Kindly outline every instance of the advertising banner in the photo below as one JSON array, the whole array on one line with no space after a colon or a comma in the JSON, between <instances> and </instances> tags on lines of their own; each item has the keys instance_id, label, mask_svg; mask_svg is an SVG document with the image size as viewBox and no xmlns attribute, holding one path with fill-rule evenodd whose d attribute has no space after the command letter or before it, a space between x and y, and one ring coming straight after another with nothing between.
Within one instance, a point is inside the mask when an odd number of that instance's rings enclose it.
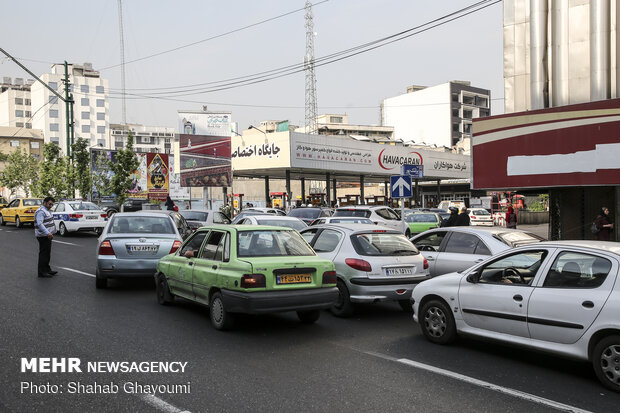
<instances>
[{"instance_id":1,"label":"advertising banner","mask_svg":"<svg viewBox=\"0 0 620 413\"><path fill-rule=\"evenodd\" d=\"M190 187L181 187L180 174L174 172L175 168L174 164L175 160L173 156L168 156L169 166L169 193L170 197L174 200L188 200L191 198L190 193Z\"/></svg>"},{"instance_id":2,"label":"advertising banner","mask_svg":"<svg viewBox=\"0 0 620 413\"><path fill-rule=\"evenodd\" d=\"M168 173L169 169L168 162L168 154L150 153L146 153L147 171L147 186L149 199L165 201L169 193L169 177Z\"/></svg>"},{"instance_id":3,"label":"advertising banner","mask_svg":"<svg viewBox=\"0 0 620 413\"><path fill-rule=\"evenodd\" d=\"M234 171L251 170L260 167L290 167L290 152L289 131L281 133L270 133L265 136L261 134L242 137L238 136L232 137L232 152L231 156L233 164Z\"/></svg>"}]
</instances>

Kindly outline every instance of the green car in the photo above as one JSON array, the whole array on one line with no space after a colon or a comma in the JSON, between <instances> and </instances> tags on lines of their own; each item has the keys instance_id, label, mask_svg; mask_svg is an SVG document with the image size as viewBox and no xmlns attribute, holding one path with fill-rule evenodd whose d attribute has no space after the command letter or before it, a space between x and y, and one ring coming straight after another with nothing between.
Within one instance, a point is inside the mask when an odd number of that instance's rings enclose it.
<instances>
[{"instance_id":1,"label":"green car","mask_svg":"<svg viewBox=\"0 0 620 413\"><path fill-rule=\"evenodd\" d=\"M158 263L155 276L158 302L163 305L171 303L176 296L209 306L211 322L216 329L223 330L233 327L235 313L257 314L290 311L296 311L300 320L305 323L314 323L320 317L320 310L330 308L338 298L337 279L333 262L319 257L296 230L282 227L238 225L212 225L199 228L175 253L164 257Z\"/></svg>"},{"instance_id":2,"label":"green car","mask_svg":"<svg viewBox=\"0 0 620 413\"><path fill-rule=\"evenodd\" d=\"M409 232L411 235L415 235L425 231L429 229L440 227L441 219L438 213L426 212L418 212L406 216L406 221L409 227Z\"/></svg>"}]
</instances>

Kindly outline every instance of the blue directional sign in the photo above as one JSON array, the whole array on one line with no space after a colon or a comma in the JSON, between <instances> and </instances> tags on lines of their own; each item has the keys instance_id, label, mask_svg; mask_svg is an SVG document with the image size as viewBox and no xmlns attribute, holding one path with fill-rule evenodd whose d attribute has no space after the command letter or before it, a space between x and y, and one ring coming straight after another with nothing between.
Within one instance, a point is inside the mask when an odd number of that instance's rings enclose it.
<instances>
[{"instance_id":1,"label":"blue directional sign","mask_svg":"<svg viewBox=\"0 0 620 413\"><path fill-rule=\"evenodd\" d=\"M410 198L412 195L412 191L411 176L407 175L390 176L391 198Z\"/></svg>"},{"instance_id":2,"label":"blue directional sign","mask_svg":"<svg viewBox=\"0 0 620 413\"><path fill-rule=\"evenodd\" d=\"M403 168L403 175L409 175L413 178L423 178L423 173L424 169L423 165L412 165L404 164L402 170Z\"/></svg>"}]
</instances>

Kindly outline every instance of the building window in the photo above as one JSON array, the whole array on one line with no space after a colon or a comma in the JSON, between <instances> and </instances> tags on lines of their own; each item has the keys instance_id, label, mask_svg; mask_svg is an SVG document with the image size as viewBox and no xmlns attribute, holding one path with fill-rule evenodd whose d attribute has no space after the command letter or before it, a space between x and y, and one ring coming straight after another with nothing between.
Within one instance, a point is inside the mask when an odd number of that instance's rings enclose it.
<instances>
[{"instance_id":1,"label":"building window","mask_svg":"<svg viewBox=\"0 0 620 413\"><path fill-rule=\"evenodd\" d=\"M452 100L453 102L457 102L459 101L459 97L458 94L454 93L450 96L452 96Z\"/></svg>"},{"instance_id":2,"label":"building window","mask_svg":"<svg viewBox=\"0 0 620 413\"><path fill-rule=\"evenodd\" d=\"M52 104L56 104L58 102L58 98L56 96L52 95L50 96L49 97L49 103Z\"/></svg>"},{"instance_id":3,"label":"building window","mask_svg":"<svg viewBox=\"0 0 620 413\"><path fill-rule=\"evenodd\" d=\"M83 93L89 93L89 86L87 85L80 85L80 91Z\"/></svg>"},{"instance_id":4,"label":"building window","mask_svg":"<svg viewBox=\"0 0 620 413\"><path fill-rule=\"evenodd\" d=\"M460 125L457 123L453 123L452 126L452 131L455 132L460 132Z\"/></svg>"},{"instance_id":5,"label":"building window","mask_svg":"<svg viewBox=\"0 0 620 413\"><path fill-rule=\"evenodd\" d=\"M96 86L96 93L104 93L104 86Z\"/></svg>"},{"instance_id":6,"label":"building window","mask_svg":"<svg viewBox=\"0 0 620 413\"><path fill-rule=\"evenodd\" d=\"M97 120L105 120L105 113L99 112L97 114Z\"/></svg>"},{"instance_id":7,"label":"building window","mask_svg":"<svg viewBox=\"0 0 620 413\"><path fill-rule=\"evenodd\" d=\"M472 119L473 115L473 111L471 110L463 110L463 118L470 119Z\"/></svg>"},{"instance_id":8,"label":"building window","mask_svg":"<svg viewBox=\"0 0 620 413\"><path fill-rule=\"evenodd\" d=\"M41 155L32 153L29 155L37 161L41 160L40 159L40 156Z\"/></svg>"},{"instance_id":9,"label":"building window","mask_svg":"<svg viewBox=\"0 0 620 413\"><path fill-rule=\"evenodd\" d=\"M53 143L57 145L59 144L59 137L52 137L51 136L50 141Z\"/></svg>"},{"instance_id":10,"label":"building window","mask_svg":"<svg viewBox=\"0 0 620 413\"><path fill-rule=\"evenodd\" d=\"M74 89L74 85L73 84L69 84L68 91L69 89L69 92L73 93Z\"/></svg>"},{"instance_id":11,"label":"building window","mask_svg":"<svg viewBox=\"0 0 620 413\"><path fill-rule=\"evenodd\" d=\"M15 104L18 105L22 105L23 103L23 98L15 98Z\"/></svg>"},{"instance_id":12,"label":"building window","mask_svg":"<svg viewBox=\"0 0 620 413\"><path fill-rule=\"evenodd\" d=\"M467 123L463 125L463 131L464 133L471 134L472 130L472 124L469 124Z\"/></svg>"},{"instance_id":13,"label":"building window","mask_svg":"<svg viewBox=\"0 0 620 413\"><path fill-rule=\"evenodd\" d=\"M170 139L169 138L165 138L164 141L164 143L169 144L170 143Z\"/></svg>"},{"instance_id":14,"label":"building window","mask_svg":"<svg viewBox=\"0 0 620 413\"><path fill-rule=\"evenodd\" d=\"M26 129L30 129L32 128L32 124L30 123L26 123L25 126Z\"/></svg>"},{"instance_id":15,"label":"building window","mask_svg":"<svg viewBox=\"0 0 620 413\"><path fill-rule=\"evenodd\" d=\"M56 90L57 90L58 86L57 82L48 82L48 85L51 89Z\"/></svg>"},{"instance_id":16,"label":"building window","mask_svg":"<svg viewBox=\"0 0 620 413\"><path fill-rule=\"evenodd\" d=\"M51 109L49 112L49 117L52 118L57 118L59 117L59 113L58 110L54 109Z\"/></svg>"},{"instance_id":17,"label":"building window","mask_svg":"<svg viewBox=\"0 0 620 413\"><path fill-rule=\"evenodd\" d=\"M96 102L96 106L99 107L104 107L105 105L105 100L103 99L97 99Z\"/></svg>"},{"instance_id":18,"label":"building window","mask_svg":"<svg viewBox=\"0 0 620 413\"><path fill-rule=\"evenodd\" d=\"M475 101L476 101L476 105L479 106L486 108L488 108L488 99L484 97L478 96L476 96Z\"/></svg>"},{"instance_id":19,"label":"building window","mask_svg":"<svg viewBox=\"0 0 620 413\"><path fill-rule=\"evenodd\" d=\"M15 112L15 116L20 118L23 117L24 117L24 111L22 110L16 110Z\"/></svg>"},{"instance_id":20,"label":"building window","mask_svg":"<svg viewBox=\"0 0 620 413\"><path fill-rule=\"evenodd\" d=\"M10 146L13 147L19 147L20 145L18 140L11 140L10 142Z\"/></svg>"},{"instance_id":21,"label":"building window","mask_svg":"<svg viewBox=\"0 0 620 413\"><path fill-rule=\"evenodd\" d=\"M16 122L16 127L23 127L24 125L24 123L22 122Z\"/></svg>"},{"instance_id":22,"label":"building window","mask_svg":"<svg viewBox=\"0 0 620 413\"><path fill-rule=\"evenodd\" d=\"M459 117L459 109L452 109L452 116L455 117Z\"/></svg>"},{"instance_id":23,"label":"building window","mask_svg":"<svg viewBox=\"0 0 620 413\"><path fill-rule=\"evenodd\" d=\"M90 125L82 125L81 130L82 133L90 133Z\"/></svg>"},{"instance_id":24,"label":"building window","mask_svg":"<svg viewBox=\"0 0 620 413\"><path fill-rule=\"evenodd\" d=\"M165 136L170 136L171 138L172 134L173 133L165 133Z\"/></svg>"},{"instance_id":25,"label":"building window","mask_svg":"<svg viewBox=\"0 0 620 413\"><path fill-rule=\"evenodd\" d=\"M101 147L104 147L105 145L105 140L101 139L97 140L97 145Z\"/></svg>"},{"instance_id":26,"label":"building window","mask_svg":"<svg viewBox=\"0 0 620 413\"><path fill-rule=\"evenodd\" d=\"M81 98L81 105L84 106L88 106L89 104L89 99L87 98Z\"/></svg>"},{"instance_id":27,"label":"building window","mask_svg":"<svg viewBox=\"0 0 620 413\"><path fill-rule=\"evenodd\" d=\"M50 131L59 131L59 124L57 123L50 123Z\"/></svg>"},{"instance_id":28,"label":"building window","mask_svg":"<svg viewBox=\"0 0 620 413\"><path fill-rule=\"evenodd\" d=\"M106 133L105 132L105 128L106 130L105 126L97 126L97 133L102 134Z\"/></svg>"},{"instance_id":29,"label":"building window","mask_svg":"<svg viewBox=\"0 0 620 413\"><path fill-rule=\"evenodd\" d=\"M30 142L30 147L33 149L39 149L40 147L40 146L39 142Z\"/></svg>"},{"instance_id":30,"label":"building window","mask_svg":"<svg viewBox=\"0 0 620 413\"><path fill-rule=\"evenodd\" d=\"M342 123L343 121L343 117L339 116L330 116L330 123Z\"/></svg>"},{"instance_id":31,"label":"building window","mask_svg":"<svg viewBox=\"0 0 620 413\"><path fill-rule=\"evenodd\" d=\"M31 117L31 111L26 110L25 113L25 117Z\"/></svg>"},{"instance_id":32,"label":"building window","mask_svg":"<svg viewBox=\"0 0 620 413\"><path fill-rule=\"evenodd\" d=\"M86 120L90 119L90 112L86 111L82 111L84 112L81 112L81 119Z\"/></svg>"},{"instance_id":33,"label":"building window","mask_svg":"<svg viewBox=\"0 0 620 413\"><path fill-rule=\"evenodd\" d=\"M31 105L31 99L26 98L25 101L25 105Z\"/></svg>"}]
</instances>

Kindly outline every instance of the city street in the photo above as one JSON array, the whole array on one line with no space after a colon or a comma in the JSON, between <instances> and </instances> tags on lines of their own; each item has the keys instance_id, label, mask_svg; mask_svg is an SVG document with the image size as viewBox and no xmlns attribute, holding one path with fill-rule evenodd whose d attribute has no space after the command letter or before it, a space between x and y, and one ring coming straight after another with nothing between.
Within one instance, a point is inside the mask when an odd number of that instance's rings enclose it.
<instances>
[{"instance_id":1,"label":"city street","mask_svg":"<svg viewBox=\"0 0 620 413\"><path fill-rule=\"evenodd\" d=\"M588 364L501 345L463 339L450 346L433 345L425 340L411 318L395 304L363 305L351 319L339 319L325 311L315 325L301 325L294 313L242 318L233 332L218 332L210 326L208 309L183 301L166 308L157 304L151 280L116 281L106 290L95 290L95 235L83 234L55 239L52 250L52 267L60 272L52 279L36 278L37 244L30 226L20 230L9 224L0 229L0 270L4 291L0 298L2 317L0 324L0 411L162 411L166 412L235 411L499 411L529 412L554 410L610 412L618 408L620 396L602 388ZM120 373L84 371L87 363L94 362L187 362L184 373ZM21 357L71 357L81 359L82 373L20 373ZM148 395L123 392L123 383L170 385L190 383L189 392ZM85 385L114 383L122 388L117 394L70 394L68 382L79 382ZM37 394L23 389L24 383L59 385L57 394Z\"/></svg>"}]
</instances>

